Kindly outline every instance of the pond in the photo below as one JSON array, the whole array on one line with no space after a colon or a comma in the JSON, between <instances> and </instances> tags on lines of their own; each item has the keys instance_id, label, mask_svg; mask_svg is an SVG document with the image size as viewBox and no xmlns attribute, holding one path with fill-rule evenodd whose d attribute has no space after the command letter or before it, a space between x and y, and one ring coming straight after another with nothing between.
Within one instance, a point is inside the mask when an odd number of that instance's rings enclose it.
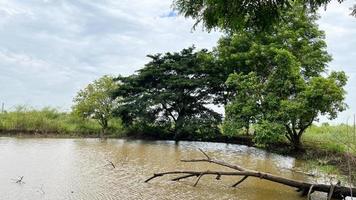
<instances>
[{"instance_id":1,"label":"pond","mask_svg":"<svg viewBox=\"0 0 356 200\"><path fill-rule=\"evenodd\" d=\"M162 177L147 183L143 182L155 172L179 169L205 170L224 169L210 164L188 163L181 163L179 159L192 158L202 158L198 148L202 148L211 156L231 163L235 163L247 168L273 173L289 178L308 181L322 181L304 174L293 172L289 169L301 169L304 163L292 157L282 156L251 147L231 144L195 142L181 142L177 144L172 141L152 141L109 139L105 140L93 139L65 139L15 138L1 137L0 142L0 200L38 200L42 199L59 200L67 199L84 200L137 199L203 199L274 200L278 199L289 200L307 199L298 196L294 189L286 186L255 178L249 178L235 189L230 186L240 179L239 177L224 177L219 181L210 176L203 177L197 186L193 187L195 177L178 182L173 182L167 177ZM320 194L313 194L314 199L326 198ZM24 184L15 183L22 175ZM109 165L109 160L115 164L116 169Z\"/></svg>"}]
</instances>

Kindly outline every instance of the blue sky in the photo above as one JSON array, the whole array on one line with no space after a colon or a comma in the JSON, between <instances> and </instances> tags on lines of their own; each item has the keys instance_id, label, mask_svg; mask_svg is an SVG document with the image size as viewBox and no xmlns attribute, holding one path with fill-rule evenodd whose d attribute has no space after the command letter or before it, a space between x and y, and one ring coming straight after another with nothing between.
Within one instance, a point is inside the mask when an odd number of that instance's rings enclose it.
<instances>
[{"instance_id":1,"label":"blue sky","mask_svg":"<svg viewBox=\"0 0 356 200\"><path fill-rule=\"evenodd\" d=\"M148 60L145 55L159 52L176 51L194 44L199 48L206 48L211 49L216 43L221 34L217 32L205 32L198 28L192 32L193 21L176 15L171 8L171 0L76 0L0 0L0 102L4 102L7 109L11 109L16 105L29 105L39 108L45 106L52 106L65 110L69 110L76 92L95 79L105 74L121 75L129 75L144 65ZM344 122L356 112L356 18L351 17L349 9L355 1L349 0L342 4L334 3L329 4L326 11L322 9L319 11L322 17L319 21L320 28L325 30L328 50L333 56L334 60L330 63L330 70L343 70L349 75L347 102L350 107L348 111L342 113L334 122Z\"/></svg>"}]
</instances>

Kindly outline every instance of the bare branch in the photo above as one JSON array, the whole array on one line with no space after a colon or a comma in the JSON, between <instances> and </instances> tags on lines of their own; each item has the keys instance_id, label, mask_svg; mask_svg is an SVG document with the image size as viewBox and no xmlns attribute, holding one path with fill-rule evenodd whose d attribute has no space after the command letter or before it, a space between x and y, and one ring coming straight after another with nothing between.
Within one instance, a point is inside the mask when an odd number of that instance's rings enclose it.
<instances>
[{"instance_id":1,"label":"bare branch","mask_svg":"<svg viewBox=\"0 0 356 200\"><path fill-rule=\"evenodd\" d=\"M214 175L219 180L223 176L244 176L242 179L233 185L234 187L246 180L249 176L267 180L273 182L296 188L300 191L304 191L302 195L307 195L309 190L309 196L313 191L317 191L327 193L334 197L339 198L343 196L349 196L356 193L356 188L352 188L341 186L338 183L332 194L330 191L331 185L323 184L315 184L286 178L268 173L252 170L246 169L237 165L233 165L222 161L210 159L198 159L194 160L181 160L184 162L206 162L211 163L230 168L231 169L235 169L235 171L191 171L187 170L179 171L171 171L159 173L156 173L151 177L144 181L148 182L154 179L166 175L173 175L182 174L182 176L173 179L171 179L175 181L195 176L198 177L194 185L195 187L200 180L202 176L207 175Z\"/></svg>"},{"instance_id":2,"label":"bare branch","mask_svg":"<svg viewBox=\"0 0 356 200\"><path fill-rule=\"evenodd\" d=\"M332 196L333 196L334 190L336 185L331 184L330 191L329 191L327 200L331 200Z\"/></svg>"},{"instance_id":3,"label":"bare branch","mask_svg":"<svg viewBox=\"0 0 356 200\"><path fill-rule=\"evenodd\" d=\"M230 164L223 161L212 159L208 160L210 159L193 159L189 160L181 160L181 162L205 162L212 163L222 166L226 167L239 171L245 171L245 168L241 167L242 166L234 165Z\"/></svg>"},{"instance_id":4,"label":"bare branch","mask_svg":"<svg viewBox=\"0 0 356 200\"><path fill-rule=\"evenodd\" d=\"M146 183L155 178L161 176L166 175L164 174L154 174L153 176L144 181L145 183L146 181Z\"/></svg>"},{"instance_id":5,"label":"bare branch","mask_svg":"<svg viewBox=\"0 0 356 200\"><path fill-rule=\"evenodd\" d=\"M212 160L211 159L201 148L198 148L201 153L205 155L208 160Z\"/></svg>"},{"instance_id":6,"label":"bare branch","mask_svg":"<svg viewBox=\"0 0 356 200\"><path fill-rule=\"evenodd\" d=\"M116 167L112 161L108 160L105 161L110 162L104 166L109 166L109 165L113 167L113 168L117 168Z\"/></svg>"},{"instance_id":7,"label":"bare branch","mask_svg":"<svg viewBox=\"0 0 356 200\"><path fill-rule=\"evenodd\" d=\"M172 179L172 181L179 181L179 180L191 177L195 176L197 175L191 174L182 176Z\"/></svg>"},{"instance_id":8,"label":"bare branch","mask_svg":"<svg viewBox=\"0 0 356 200\"><path fill-rule=\"evenodd\" d=\"M16 183L22 184L26 182L23 182L23 180L24 176L21 176L21 178L20 176L18 180L16 180Z\"/></svg>"},{"instance_id":9,"label":"bare branch","mask_svg":"<svg viewBox=\"0 0 356 200\"><path fill-rule=\"evenodd\" d=\"M193 184L194 188L198 183L201 178L204 174L205 173L201 173L198 177L194 185Z\"/></svg>"},{"instance_id":10,"label":"bare branch","mask_svg":"<svg viewBox=\"0 0 356 200\"><path fill-rule=\"evenodd\" d=\"M313 189L314 185L311 185L309 189L308 195L307 196L308 200L311 200L311 194L313 193Z\"/></svg>"},{"instance_id":11,"label":"bare branch","mask_svg":"<svg viewBox=\"0 0 356 200\"><path fill-rule=\"evenodd\" d=\"M233 185L232 186L232 187L236 187L237 186L241 183L248 178L248 176L244 176L244 177Z\"/></svg>"}]
</instances>

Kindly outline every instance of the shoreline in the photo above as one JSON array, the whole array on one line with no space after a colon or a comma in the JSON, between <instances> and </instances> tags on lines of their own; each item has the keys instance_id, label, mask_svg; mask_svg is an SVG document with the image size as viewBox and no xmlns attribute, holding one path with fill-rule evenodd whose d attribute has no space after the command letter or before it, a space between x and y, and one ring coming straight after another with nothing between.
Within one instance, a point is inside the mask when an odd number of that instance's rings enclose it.
<instances>
[{"instance_id":1,"label":"shoreline","mask_svg":"<svg viewBox=\"0 0 356 200\"><path fill-rule=\"evenodd\" d=\"M275 144L268 147L259 147L254 144L251 137L243 136L236 136L232 138L224 136L218 138L201 140L185 139L177 141L204 142L209 142L229 144L242 145L262 149L268 152L286 156L291 156L309 163L312 167L316 167L322 170L331 170L328 168L335 168L340 175L347 176L349 175L349 167L346 161L349 159L356 161L356 155L347 153L333 152L329 150L319 148L309 144L304 144L302 151L294 152L287 144L283 143ZM71 139L100 138L98 133L82 134L53 132L49 131L21 130L0 130L0 137L29 138L38 138ZM127 136L123 135L119 136L111 135L105 136L105 139L122 139L133 140L156 141L174 141L173 139L165 138L155 138L147 136L143 136L138 134L139 135ZM356 162L351 162L351 169L356 169ZM353 178L356 178L356 172L353 172Z\"/></svg>"}]
</instances>

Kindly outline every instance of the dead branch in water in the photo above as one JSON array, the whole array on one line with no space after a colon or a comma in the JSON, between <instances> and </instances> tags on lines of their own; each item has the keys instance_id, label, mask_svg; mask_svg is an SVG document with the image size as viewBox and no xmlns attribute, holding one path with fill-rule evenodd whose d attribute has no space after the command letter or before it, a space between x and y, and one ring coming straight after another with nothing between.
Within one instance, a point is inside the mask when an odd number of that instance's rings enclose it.
<instances>
[{"instance_id":1,"label":"dead branch in water","mask_svg":"<svg viewBox=\"0 0 356 200\"><path fill-rule=\"evenodd\" d=\"M259 171L252 170L244 168L238 165L231 164L220 160L214 159L207 155L203 150L199 149L206 158L200 159L180 160L183 162L205 162L210 163L229 168L236 171L212 171L208 170L204 171L192 171L188 170L176 171L170 171L166 172L156 173L145 181L147 183L153 179L167 175L180 175L177 177L172 179L172 181L177 181L195 176L197 179L193 186L196 186L200 180L202 176L209 175L215 175L218 181L222 176L243 176L243 178L231 186L235 187L240 184L244 181L249 177L254 177L262 179L292 187L297 188L297 191L301 191L302 195L310 197L311 194L316 191L327 193L329 198L332 197L338 199L342 199L346 197L356 193L356 188L353 188L342 186L339 184L334 185L309 183L282 177L277 175L272 174Z\"/></svg>"},{"instance_id":2,"label":"dead branch in water","mask_svg":"<svg viewBox=\"0 0 356 200\"><path fill-rule=\"evenodd\" d=\"M104 166L113 166L111 167L116 168L115 164L111 161L109 160L105 160L109 163Z\"/></svg>"},{"instance_id":3,"label":"dead branch in water","mask_svg":"<svg viewBox=\"0 0 356 200\"><path fill-rule=\"evenodd\" d=\"M24 176L22 176L17 179L12 179L15 180L15 183L24 184L25 182L23 180Z\"/></svg>"}]
</instances>

